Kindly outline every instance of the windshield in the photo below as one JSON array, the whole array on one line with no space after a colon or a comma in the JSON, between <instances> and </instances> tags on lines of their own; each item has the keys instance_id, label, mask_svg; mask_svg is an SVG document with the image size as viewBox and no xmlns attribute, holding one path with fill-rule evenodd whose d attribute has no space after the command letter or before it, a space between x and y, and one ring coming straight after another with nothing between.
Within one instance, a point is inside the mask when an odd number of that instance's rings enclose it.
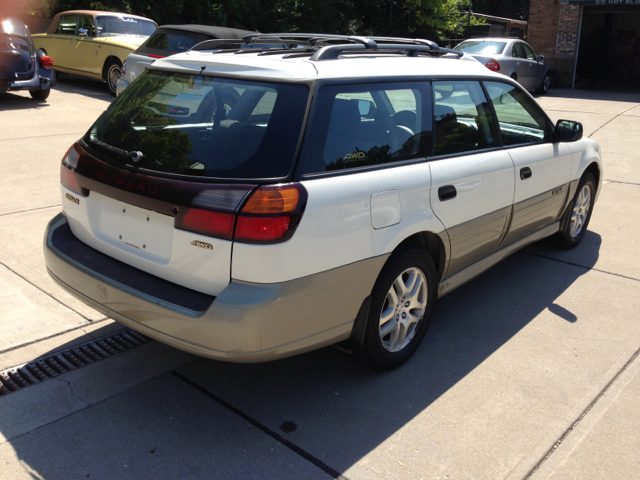
<instances>
[{"instance_id":1,"label":"windshield","mask_svg":"<svg viewBox=\"0 0 640 480\"><path fill-rule=\"evenodd\" d=\"M506 42L492 41L478 41L471 40L460 43L453 49L469 54L501 54L506 46Z\"/></svg>"},{"instance_id":2,"label":"windshield","mask_svg":"<svg viewBox=\"0 0 640 480\"><path fill-rule=\"evenodd\" d=\"M150 36L157 28L155 22L132 17L104 16L98 16L96 20L98 28L98 37L122 35L129 35Z\"/></svg>"},{"instance_id":3,"label":"windshield","mask_svg":"<svg viewBox=\"0 0 640 480\"><path fill-rule=\"evenodd\" d=\"M20 21L10 18L0 21L0 36L10 35L11 36L18 36L27 37L28 35L26 30Z\"/></svg>"},{"instance_id":4,"label":"windshield","mask_svg":"<svg viewBox=\"0 0 640 480\"><path fill-rule=\"evenodd\" d=\"M158 172L230 179L282 178L288 175L292 165L304 117L309 91L307 86L251 82L169 72L146 71L114 101L84 137L88 145L118 163ZM132 152L140 152L143 158L134 160Z\"/></svg>"}]
</instances>

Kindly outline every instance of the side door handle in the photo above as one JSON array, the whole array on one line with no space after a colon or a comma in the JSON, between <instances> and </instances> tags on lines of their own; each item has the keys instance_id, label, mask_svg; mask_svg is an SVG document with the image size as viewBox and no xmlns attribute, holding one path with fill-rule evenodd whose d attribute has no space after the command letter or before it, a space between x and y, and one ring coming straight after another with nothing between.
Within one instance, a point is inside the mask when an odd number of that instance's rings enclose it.
<instances>
[{"instance_id":1,"label":"side door handle","mask_svg":"<svg viewBox=\"0 0 640 480\"><path fill-rule=\"evenodd\" d=\"M520 176L521 180L524 180L529 178L532 176L532 172L530 168L529 167L525 167L520 170Z\"/></svg>"},{"instance_id":2,"label":"side door handle","mask_svg":"<svg viewBox=\"0 0 640 480\"><path fill-rule=\"evenodd\" d=\"M451 185L447 185L439 188L438 193L440 201L445 201L456 197L457 193L455 187Z\"/></svg>"}]
</instances>

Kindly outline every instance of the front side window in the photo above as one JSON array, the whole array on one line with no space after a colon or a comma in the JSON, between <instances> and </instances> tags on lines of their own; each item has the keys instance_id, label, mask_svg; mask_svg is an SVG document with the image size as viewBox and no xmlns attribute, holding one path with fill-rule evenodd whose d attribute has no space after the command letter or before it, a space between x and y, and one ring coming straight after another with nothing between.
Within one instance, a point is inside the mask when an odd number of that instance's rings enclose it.
<instances>
[{"instance_id":1,"label":"front side window","mask_svg":"<svg viewBox=\"0 0 640 480\"><path fill-rule=\"evenodd\" d=\"M513 45L512 54L513 57L518 58L526 59L528 57L527 56L522 43L518 42Z\"/></svg>"},{"instance_id":2,"label":"front side window","mask_svg":"<svg viewBox=\"0 0 640 480\"><path fill-rule=\"evenodd\" d=\"M467 152L498 146L494 123L492 117L490 108L479 82L459 81L444 81L442 82L433 82L434 104L434 117L435 155L442 155Z\"/></svg>"},{"instance_id":3,"label":"front side window","mask_svg":"<svg viewBox=\"0 0 640 480\"><path fill-rule=\"evenodd\" d=\"M76 29L78 21L78 15L66 15L61 17L59 23L55 32L57 34L72 35L76 35Z\"/></svg>"},{"instance_id":4,"label":"front side window","mask_svg":"<svg viewBox=\"0 0 640 480\"><path fill-rule=\"evenodd\" d=\"M319 91L303 167L303 174L321 173L394 162L428 156L431 146L431 123L428 111L428 83L397 83L392 84L342 85L323 86Z\"/></svg>"},{"instance_id":5,"label":"front side window","mask_svg":"<svg viewBox=\"0 0 640 480\"><path fill-rule=\"evenodd\" d=\"M536 58L536 56L534 52L531 47L527 44L521 44L525 52L526 58L530 60L535 60Z\"/></svg>"},{"instance_id":6,"label":"front side window","mask_svg":"<svg viewBox=\"0 0 640 480\"><path fill-rule=\"evenodd\" d=\"M505 146L525 144L539 142L544 140L546 125L545 115L541 111L522 90L514 86L497 82L485 82L486 88L496 113L500 128L503 143Z\"/></svg>"},{"instance_id":7,"label":"front side window","mask_svg":"<svg viewBox=\"0 0 640 480\"><path fill-rule=\"evenodd\" d=\"M102 115L83 139L88 145L118 164L134 165L130 158L130 152L141 152L144 157L134 166L147 170L193 176L240 179L279 178L287 176L291 169L301 130L309 93L308 86L243 81L193 75L154 71L146 71L120 95Z\"/></svg>"}]
</instances>

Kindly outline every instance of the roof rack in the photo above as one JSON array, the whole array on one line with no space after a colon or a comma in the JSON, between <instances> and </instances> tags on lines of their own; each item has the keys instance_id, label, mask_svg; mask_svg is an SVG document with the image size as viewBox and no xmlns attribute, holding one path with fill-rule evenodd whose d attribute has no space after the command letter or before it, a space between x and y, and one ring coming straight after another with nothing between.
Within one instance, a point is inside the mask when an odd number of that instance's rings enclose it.
<instances>
[{"instance_id":1,"label":"roof rack","mask_svg":"<svg viewBox=\"0 0 640 480\"><path fill-rule=\"evenodd\" d=\"M437 43L424 39L393 37L343 35L304 33L284 33L262 34L257 33L243 37L247 44L259 43L263 44L270 43L294 46L305 46L318 49L314 52L292 52L286 55L286 58L309 56L315 61L337 59L342 53L379 53L384 50L384 53L406 53L410 56L416 56L421 53L434 55L454 54L458 57L463 57L463 53L455 50L439 47Z\"/></svg>"},{"instance_id":2,"label":"roof rack","mask_svg":"<svg viewBox=\"0 0 640 480\"><path fill-rule=\"evenodd\" d=\"M421 54L427 54L433 56L441 56L447 54L453 54L460 58L465 55L461 52L446 48L439 47L437 43L426 39L391 37L344 35L304 33L278 33L266 34L254 33L237 40L207 40L196 45L190 50L217 50L213 53L229 53L232 49L237 54L257 53L259 55L271 55L284 54L284 58L308 57L314 61L337 59L340 55L349 53L360 54L366 53L375 54L404 54L415 57ZM279 45L284 48L254 48L242 49L242 45L257 45Z\"/></svg>"}]
</instances>

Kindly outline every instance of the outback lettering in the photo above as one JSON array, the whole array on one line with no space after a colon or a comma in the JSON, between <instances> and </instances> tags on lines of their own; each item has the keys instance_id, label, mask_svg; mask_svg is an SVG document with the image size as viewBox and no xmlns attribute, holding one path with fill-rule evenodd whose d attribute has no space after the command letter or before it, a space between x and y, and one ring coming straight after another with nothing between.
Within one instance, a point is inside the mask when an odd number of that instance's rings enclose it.
<instances>
[{"instance_id":1,"label":"outback lettering","mask_svg":"<svg viewBox=\"0 0 640 480\"><path fill-rule=\"evenodd\" d=\"M67 193L65 195L66 198L76 204L79 204L79 199Z\"/></svg>"},{"instance_id":2,"label":"outback lettering","mask_svg":"<svg viewBox=\"0 0 640 480\"><path fill-rule=\"evenodd\" d=\"M108 175L102 172L97 172L97 178L112 183L123 186L123 187L138 190L153 195L157 195L157 188L153 188L140 184L135 184L130 181L125 184L125 180Z\"/></svg>"}]
</instances>

